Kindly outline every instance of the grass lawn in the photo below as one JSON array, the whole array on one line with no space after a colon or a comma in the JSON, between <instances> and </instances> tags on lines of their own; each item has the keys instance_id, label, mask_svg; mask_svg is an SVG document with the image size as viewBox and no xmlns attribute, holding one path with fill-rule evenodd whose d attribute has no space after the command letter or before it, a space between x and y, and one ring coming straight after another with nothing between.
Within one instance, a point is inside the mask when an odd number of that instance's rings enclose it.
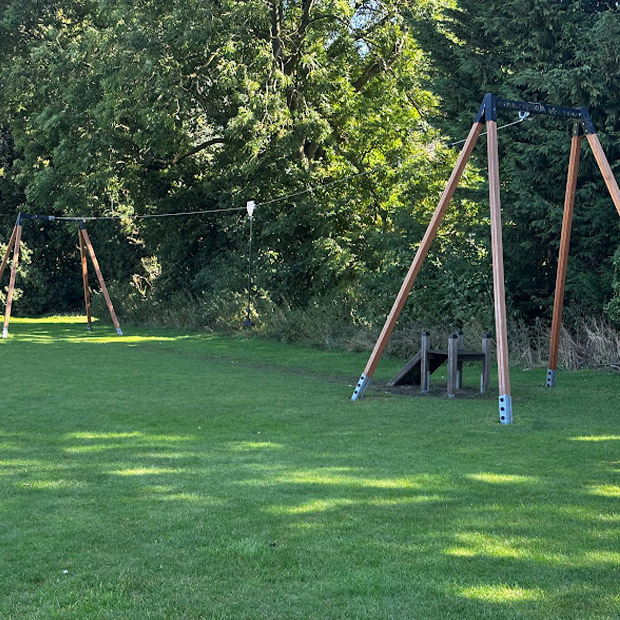
<instances>
[{"instance_id":1,"label":"grass lawn","mask_svg":"<svg viewBox=\"0 0 620 620\"><path fill-rule=\"evenodd\" d=\"M389 395L380 386L399 366L384 360L364 401L350 402L352 387L365 366L367 355L330 353L254 340L175 331L128 328L122 338L103 325L88 336L81 319L13 320L9 339L0 344L0 619L13 619L359 619L618 619L620 608L620 376L593 372L559 373L556 389L545 389L545 369L512 370L515 425L498 425L497 396L455 399ZM465 379L472 385L478 381L474 366Z\"/></svg>"}]
</instances>

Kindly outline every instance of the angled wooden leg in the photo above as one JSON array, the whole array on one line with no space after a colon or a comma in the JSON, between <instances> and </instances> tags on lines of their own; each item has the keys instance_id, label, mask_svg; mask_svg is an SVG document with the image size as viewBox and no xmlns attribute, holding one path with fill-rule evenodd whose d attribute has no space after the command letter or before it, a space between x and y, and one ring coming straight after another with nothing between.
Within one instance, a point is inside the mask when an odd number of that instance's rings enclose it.
<instances>
[{"instance_id":1,"label":"angled wooden leg","mask_svg":"<svg viewBox=\"0 0 620 620\"><path fill-rule=\"evenodd\" d=\"M595 158L605 181L606 185L618 212L620 216L620 189L609 164L596 133L587 134L587 139L592 149Z\"/></svg>"},{"instance_id":2,"label":"angled wooden leg","mask_svg":"<svg viewBox=\"0 0 620 620\"><path fill-rule=\"evenodd\" d=\"M104 280L91 242L84 223L80 221L80 231L90 256L94 268L103 294L112 320L118 335L122 335L122 331L114 310L106 285Z\"/></svg>"},{"instance_id":3,"label":"angled wooden leg","mask_svg":"<svg viewBox=\"0 0 620 620\"><path fill-rule=\"evenodd\" d=\"M509 370L505 297L502 231L501 222L501 211L497 130L497 122L489 119L486 123L487 129L489 190L490 196L491 227L494 291L495 319L496 329L499 387L499 410L500 424L512 424L512 405Z\"/></svg>"},{"instance_id":4,"label":"angled wooden leg","mask_svg":"<svg viewBox=\"0 0 620 620\"><path fill-rule=\"evenodd\" d=\"M365 369L358 382L350 400L361 399L378 364L407 298L411 290L445 213L478 138L483 128L482 122L475 122L470 131L468 137L456 163L446 187L407 274L369 359Z\"/></svg>"},{"instance_id":5,"label":"angled wooden leg","mask_svg":"<svg viewBox=\"0 0 620 620\"><path fill-rule=\"evenodd\" d=\"M1 280L7 264L10 253L13 248L15 241L16 236L17 226L15 226L12 233L4 256L2 262L0 266L0 280Z\"/></svg>"},{"instance_id":6,"label":"angled wooden leg","mask_svg":"<svg viewBox=\"0 0 620 620\"><path fill-rule=\"evenodd\" d=\"M576 189L582 136L576 133L572 138L566 187L560 247L556 279L555 294L550 346L549 362L546 381L546 387L555 387L556 374L558 362L559 348L567 267Z\"/></svg>"},{"instance_id":7,"label":"angled wooden leg","mask_svg":"<svg viewBox=\"0 0 620 620\"><path fill-rule=\"evenodd\" d=\"M82 230L78 228L79 243L80 249L81 266L83 286L85 307L87 317L88 331L92 331L91 303L88 282L88 268L84 242L82 234Z\"/></svg>"},{"instance_id":8,"label":"angled wooden leg","mask_svg":"<svg viewBox=\"0 0 620 620\"><path fill-rule=\"evenodd\" d=\"M13 255L9 287L7 295L5 314L2 336L5 340L8 336L8 329L11 313L18 263L19 263L19 255L22 230L21 218L18 216L18 222L15 228L15 235Z\"/></svg>"}]
</instances>

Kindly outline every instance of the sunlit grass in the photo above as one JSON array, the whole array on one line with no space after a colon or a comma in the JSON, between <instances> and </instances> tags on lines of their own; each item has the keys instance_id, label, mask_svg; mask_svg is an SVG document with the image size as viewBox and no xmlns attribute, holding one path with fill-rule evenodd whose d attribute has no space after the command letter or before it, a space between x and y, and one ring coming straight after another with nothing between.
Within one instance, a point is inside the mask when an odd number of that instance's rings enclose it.
<instances>
[{"instance_id":1,"label":"sunlit grass","mask_svg":"<svg viewBox=\"0 0 620 620\"><path fill-rule=\"evenodd\" d=\"M460 594L465 597L496 603L512 602L516 601L537 600L544 596L543 590L537 589L527 589L519 587L511 587L504 585L487 585L470 588L465 588L460 590Z\"/></svg>"},{"instance_id":2,"label":"sunlit grass","mask_svg":"<svg viewBox=\"0 0 620 620\"><path fill-rule=\"evenodd\" d=\"M49 315L51 316L39 317L11 317L10 324L13 325L35 325L33 326L41 325L45 326L46 325L62 326L80 324L87 326L87 317L84 315ZM99 320L95 317L92 317L93 324L97 324Z\"/></svg>"},{"instance_id":3,"label":"sunlit grass","mask_svg":"<svg viewBox=\"0 0 620 620\"><path fill-rule=\"evenodd\" d=\"M467 477L473 480L494 484L528 484L540 482L539 477L518 475L497 474L489 473L479 473L477 474L467 474Z\"/></svg>"},{"instance_id":4,"label":"sunlit grass","mask_svg":"<svg viewBox=\"0 0 620 620\"><path fill-rule=\"evenodd\" d=\"M107 473L120 476L146 476L166 474L176 474L180 473L179 470L172 468L151 467L147 468L138 468L118 470L112 470Z\"/></svg>"},{"instance_id":5,"label":"sunlit grass","mask_svg":"<svg viewBox=\"0 0 620 620\"><path fill-rule=\"evenodd\" d=\"M372 498L361 499L335 498L328 500L317 500L293 506L273 506L269 508L269 511L275 514L288 514L295 515L313 513L326 511L344 507L356 506L360 507L366 505L370 506L393 507L400 506L404 504L415 504L425 502L437 502L442 500L442 497L438 495L416 495L418 496L390 499Z\"/></svg>"},{"instance_id":6,"label":"sunlit grass","mask_svg":"<svg viewBox=\"0 0 620 620\"><path fill-rule=\"evenodd\" d=\"M620 486L609 484L604 485L594 485L589 488L589 492L595 495L606 497L620 497Z\"/></svg>"},{"instance_id":7,"label":"sunlit grass","mask_svg":"<svg viewBox=\"0 0 620 620\"><path fill-rule=\"evenodd\" d=\"M593 442L616 441L620 441L620 435L604 435L602 436L585 436L570 438L574 441L585 441Z\"/></svg>"},{"instance_id":8,"label":"sunlit grass","mask_svg":"<svg viewBox=\"0 0 620 620\"><path fill-rule=\"evenodd\" d=\"M515 425L498 425L496 395L462 399L393 396L382 387L400 363L384 359L363 402L350 402L351 387L367 360L364 354L329 353L245 338L126 327L122 338L101 321L87 334L83 317L13 320L8 340L0 342L3 370L0 380L0 619L210 619L449 620L497 619L612 620L620 607L620 441L620 412L600 405L616 397L620 384L618 376L593 373L560 373L555 390L545 389L545 369L512 373ZM473 384L477 369L465 378Z\"/></svg>"},{"instance_id":9,"label":"sunlit grass","mask_svg":"<svg viewBox=\"0 0 620 620\"><path fill-rule=\"evenodd\" d=\"M234 452L250 451L254 450L275 449L281 449L285 447L284 445L272 442L262 442L242 441L237 442L232 442L230 445L230 450Z\"/></svg>"},{"instance_id":10,"label":"sunlit grass","mask_svg":"<svg viewBox=\"0 0 620 620\"><path fill-rule=\"evenodd\" d=\"M423 486L414 480L394 478L395 479L374 479L357 476L331 473L328 471L320 473L316 471L298 471L285 475L280 475L276 476L275 481L285 484L302 484L359 487L382 489L411 489L420 488Z\"/></svg>"}]
</instances>

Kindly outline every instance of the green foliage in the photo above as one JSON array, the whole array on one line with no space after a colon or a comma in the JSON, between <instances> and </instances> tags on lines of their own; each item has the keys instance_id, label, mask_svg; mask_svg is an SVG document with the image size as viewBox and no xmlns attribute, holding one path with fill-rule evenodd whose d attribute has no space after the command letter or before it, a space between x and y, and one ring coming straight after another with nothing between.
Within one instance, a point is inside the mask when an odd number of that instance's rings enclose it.
<instances>
[{"instance_id":1,"label":"green foliage","mask_svg":"<svg viewBox=\"0 0 620 620\"><path fill-rule=\"evenodd\" d=\"M446 10L438 23L433 16L417 14L410 16L420 43L433 57L432 87L441 97L442 127L455 136L464 133L486 91L511 99L547 102L570 107L588 107L613 170L619 171L620 110L613 77L618 71L617 35L620 19L616 3L570 0L562 2L514 1L507 2L459 0L455 7ZM568 154L570 125L553 118L540 117L500 134L500 157L505 228L506 278L513 307L529 319L548 315L553 296ZM617 216L593 158L585 146L580 169L567 288L567 318L600 313L612 295L612 257L620 242ZM501 115L499 123L515 120Z\"/></svg>"},{"instance_id":2,"label":"green foliage","mask_svg":"<svg viewBox=\"0 0 620 620\"><path fill-rule=\"evenodd\" d=\"M5 88L0 97L0 117L9 129L18 153L13 165L15 183L25 192L23 209L47 213L131 215L243 206L249 198L259 202L327 183L327 189L260 206L256 218L256 285L261 296L282 307L305 308L339 297L345 318L353 312L359 321L375 321L394 293L438 197L454 157L442 151L430 123L436 99L420 85L429 67L404 18L404 9L421 10L426 2L311 0L282 1L156 2L131 3L120 0L25 5L13 0L0 13ZM245 219L234 214L188 219L148 220L114 229L96 224L100 261L109 280L117 280L132 313L167 316L172 296L201 309L244 304L247 228ZM463 297L476 299L482 284L458 268L460 251L473 249L475 270L486 260L484 246L475 233L480 217L471 201L464 233L452 225L433 257L432 286L441 292L427 295L424 314L432 318L438 298L446 315L460 321ZM40 232L33 248L46 247L40 264L48 266L28 307L37 313L54 307L53 298L62 296L67 307L79 304L79 283L65 262L54 257L74 244L70 236ZM145 260L159 264L158 274L144 270ZM65 292L54 290L54 281L67 281ZM458 300L450 289L461 289L468 283ZM331 184L352 174L351 181ZM139 289L148 281L148 296Z\"/></svg>"},{"instance_id":3,"label":"green foliage","mask_svg":"<svg viewBox=\"0 0 620 620\"><path fill-rule=\"evenodd\" d=\"M195 309L178 315L214 324L242 315L245 306L248 224L243 211L191 218L132 221L130 216L237 207L256 200L254 281L258 298L287 312L336 305L345 324L380 324L390 307L457 155L441 145L441 135L463 138L485 91L511 98L589 107L614 170L619 160L620 117L614 79L620 65L615 43L620 27L616 5L578 0L550 3L518 0L477 2L300 0L192 2L185 0L133 3L123 0L24 3L11 0L0 9L0 63L4 74L0 102L0 193L7 234L17 209L33 212L121 216L123 221L92 224L90 230L107 280L113 284L129 316L168 321L173 307ZM548 317L554 285L570 128L555 119L539 118L500 133L502 193L509 308L527 320ZM429 326L475 322L491 326L489 235L483 175L469 169L403 317ZM604 311L615 317L617 283L612 258L620 243L616 216L592 156L584 148L578 188L565 315L568 320ZM36 266L20 304L30 312L79 308L82 296L72 227L29 227L26 238ZM480 149L479 170L486 166Z\"/></svg>"}]
</instances>

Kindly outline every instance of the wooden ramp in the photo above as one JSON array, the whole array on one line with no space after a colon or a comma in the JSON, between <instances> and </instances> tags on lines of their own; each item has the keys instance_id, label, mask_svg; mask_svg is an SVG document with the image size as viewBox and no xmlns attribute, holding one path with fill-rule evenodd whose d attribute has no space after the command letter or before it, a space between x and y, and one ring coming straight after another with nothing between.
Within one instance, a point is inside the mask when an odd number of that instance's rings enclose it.
<instances>
[{"instance_id":1,"label":"wooden ramp","mask_svg":"<svg viewBox=\"0 0 620 620\"><path fill-rule=\"evenodd\" d=\"M421 365L422 351L419 351L416 355L411 358L403 368L388 384L389 386L408 385L421 385ZM448 356L447 351L428 350L428 369L431 374L435 372L442 364L448 360Z\"/></svg>"},{"instance_id":2,"label":"wooden ramp","mask_svg":"<svg viewBox=\"0 0 620 620\"><path fill-rule=\"evenodd\" d=\"M453 397L462 386L463 366L464 362L481 362L481 375L480 390L482 394L488 389L490 372L491 338L489 334L482 334L482 351L467 351L463 349L464 338L462 332L454 333L449 336L447 350L430 349L430 333L424 330L421 334L421 348L396 375L387 385L392 386L419 386L423 393L430 389L430 376L447 362L447 378L448 396Z\"/></svg>"}]
</instances>

